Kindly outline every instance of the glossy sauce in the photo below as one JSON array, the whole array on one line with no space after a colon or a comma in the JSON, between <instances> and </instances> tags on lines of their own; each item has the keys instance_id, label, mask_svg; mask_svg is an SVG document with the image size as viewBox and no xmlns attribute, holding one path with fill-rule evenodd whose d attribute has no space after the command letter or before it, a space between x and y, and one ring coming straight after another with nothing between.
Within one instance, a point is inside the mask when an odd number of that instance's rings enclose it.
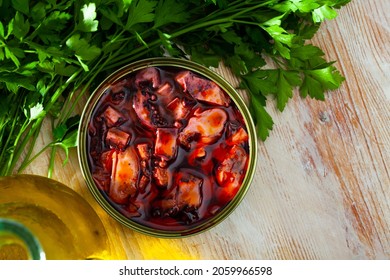
<instances>
[{"instance_id":1,"label":"glossy sauce","mask_svg":"<svg viewBox=\"0 0 390 280\"><path fill-rule=\"evenodd\" d=\"M216 84L197 74L184 70L171 67L147 68L131 74L110 85L103 94L93 112L89 127L87 148L89 164L96 185L115 208L128 218L140 224L162 230L182 230L199 224L214 216L232 200L239 189L247 170L249 153L248 137L243 117L230 97Z\"/></svg>"}]
</instances>

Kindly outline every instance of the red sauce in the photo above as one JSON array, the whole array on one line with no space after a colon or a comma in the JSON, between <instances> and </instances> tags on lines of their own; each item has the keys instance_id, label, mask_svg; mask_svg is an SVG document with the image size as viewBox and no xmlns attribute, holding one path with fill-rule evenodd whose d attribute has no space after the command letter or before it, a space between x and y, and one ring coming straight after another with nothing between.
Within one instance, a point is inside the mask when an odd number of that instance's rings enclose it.
<instances>
[{"instance_id":1,"label":"red sauce","mask_svg":"<svg viewBox=\"0 0 390 280\"><path fill-rule=\"evenodd\" d=\"M102 96L93 112L89 127L87 148L89 157L89 165L95 182L108 201L125 216L138 223L155 229L176 231L186 229L204 222L220 211L233 199L240 187L247 170L249 149L248 136L242 115L230 97L215 83L197 74L172 67L152 67L133 73L110 85Z\"/></svg>"}]
</instances>

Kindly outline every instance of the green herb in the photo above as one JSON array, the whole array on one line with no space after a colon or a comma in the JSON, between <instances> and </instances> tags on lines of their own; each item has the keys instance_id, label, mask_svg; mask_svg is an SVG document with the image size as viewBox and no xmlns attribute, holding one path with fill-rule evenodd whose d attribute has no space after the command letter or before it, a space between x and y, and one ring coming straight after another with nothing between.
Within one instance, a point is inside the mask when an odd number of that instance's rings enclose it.
<instances>
[{"instance_id":1,"label":"green herb","mask_svg":"<svg viewBox=\"0 0 390 280\"><path fill-rule=\"evenodd\" d=\"M187 1L169 0L107 0L84 1L68 0L56 1L0 0L0 176L20 172L45 150L51 148L53 156L59 146L67 154L69 149L76 146L78 117L75 113L75 109L81 98L106 75L121 66L142 58L167 55L190 59L205 65L216 67L222 62L239 78L241 88L248 92L250 109L260 138L265 141L274 123L264 106L271 95L275 98L277 108L282 112L297 87L301 96L324 100L325 92L339 87L343 78L331 62L326 62L323 51L312 45L306 44L307 40L312 38L324 20L336 18L336 10L350 1L348 0L191 0ZM35 155L31 154L44 119L52 120L52 142ZM264 58L271 60L276 67L270 68ZM49 176L53 169L54 159L49 167Z\"/></svg>"}]
</instances>

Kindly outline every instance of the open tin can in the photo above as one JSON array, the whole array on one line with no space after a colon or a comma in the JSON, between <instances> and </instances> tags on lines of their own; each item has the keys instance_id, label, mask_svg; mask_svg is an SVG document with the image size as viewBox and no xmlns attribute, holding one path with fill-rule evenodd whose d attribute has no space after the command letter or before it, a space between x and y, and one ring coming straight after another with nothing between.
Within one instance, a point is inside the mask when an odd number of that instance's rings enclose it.
<instances>
[{"instance_id":1,"label":"open tin can","mask_svg":"<svg viewBox=\"0 0 390 280\"><path fill-rule=\"evenodd\" d=\"M247 192L254 174L257 158L257 141L255 127L249 112L242 98L232 86L218 74L203 66L187 60L171 58L155 58L138 61L128 65L111 74L94 90L85 107L80 121L78 144L78 154L82 172L88 187L94 197L107 213L122 224L139 232L156 237L174 238L194 235L209 229L221 222L238 206Z\"/></svg>"}]
</instances>

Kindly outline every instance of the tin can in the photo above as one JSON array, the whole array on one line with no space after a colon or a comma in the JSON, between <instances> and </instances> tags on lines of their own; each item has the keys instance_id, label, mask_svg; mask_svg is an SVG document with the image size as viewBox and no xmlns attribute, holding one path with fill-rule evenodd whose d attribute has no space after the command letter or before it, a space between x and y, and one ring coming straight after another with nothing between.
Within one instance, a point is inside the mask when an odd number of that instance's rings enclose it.
<instances>
[{"instance_id":1,"label":"tin can","mask_svg":"<svg viewBox=\"0 0 390 280\"><path fill-rule=\"evenodd\" d=\"M190 236L201 233L215 226L231 214L243 199L249 188L253 178L257 160L257 141L255 127L249 111L244 101L232 85L218 74L207 68L194 62L182 59L161 57L141 60L125 66L109 75L92 93L83 111L80 123L78 141L78 155L83 176L90 191L102 208L115 219L122 224L141 233L156 237L169 238L174 238ZM121 85L126 84L127 78L147 69L172 69L181 73L186 71L218 85L234 104L240 113L246 133L246 140L245 171L240 180L240 186L228 203L219 209L206 208L209 213L206 219L197 217L196 208L200 206L199 202L206 203L204 196L197 199L199 191L205 191L206 185L204 181L198 179L196 175L185 173L185 177L181 182L186 186L173 191L166 190L167 187L157 187L159 193L167 193L168 199L159 202L153 206L153 214L140 214L136 211L149 207L139 202L126 204L130 197L137 195L140 191L140 185L134 188L126 183L126 192L119 186L119 192L114 194L112 190L114 177L111 164L118 164L120 156L124 148L133 138L133 133L120 131L115 126L122 121L120 110L115 110L108 106L102 114L106 117L104 128L108 130L99 135L114 148L108 152L109 164L97 164L102 166L95 168L91 158L107 158L106 152L102 151L91 153L95 146L100 147L103 143L92 143L91 134L98 135L90 121L101 118L96 116L97 108L102 105L103 97L109 94L118 94L119 97L109 97L113 100L121 99L117 102L133 102L132 104L126 106L135 108L134 102L139 102L136 96L126 100L126 93L116 89L111 85ZM137 145L135 154L136 162L125 175L130 177L132 172L136 172L137 184L146 176L137 174L144 172L148 173L146 188L150 188L150 177L154 181L157 176L155 172L164 171L157 166L149 173L144 169L146 163L142 159ZM185 212L183 226L171 226L169 221L166 225L154 226L147 222L140 222L140 216L150 217L161 216L161 220L172 221L181 210ZM227 160L222 158L222 163L215 167L221 169L234 165L237 158L236 154ZM159 154L163 159L160 165L170 160L169 155L160 152L155 146L148 150ZM147 89L141 89L138 97L143 99L145 95L152 96ZM149 72L143 75L151 84L150 88L154 87L154 81ZM217 180L213 179L219 182L225 180L226 171L221 171ZM183 131L180 125L172 129L182 135ZM150 119L148 115L146 126L150 124ZM177 182L178 178L174 178L169 182ZM150 103L139 103L148 107ZM176 152L177 148L174 143L172 147ZM163 91L164 87L160 86L158 91ZM145 115L145 111L139 111L141 115ZM215 153L212 149L206 153ZM188 188L189 184L197 188ZM161 133L164 129L156 128ZM158 108L150 107L157 112ZM106 178L100 181L99 176ZM160 115L160 119L164 119L164 115ZM208 143L210 139L207 139L203 142ZM142 80L138 85L142 87ZM151 191L143 189L145 193ZM155 136L152 141L157 141ZM213 146L214 151L218 146ZM131 158L131 153L126 159ZM218 187L218 191L224 190ZM217 104L216 108L222 106ZM95 171L102 169L106 171ZM133 83L136 78L132 78ZM184 198L184 202L179 199Z\"/></svg>"}]
</instances>

